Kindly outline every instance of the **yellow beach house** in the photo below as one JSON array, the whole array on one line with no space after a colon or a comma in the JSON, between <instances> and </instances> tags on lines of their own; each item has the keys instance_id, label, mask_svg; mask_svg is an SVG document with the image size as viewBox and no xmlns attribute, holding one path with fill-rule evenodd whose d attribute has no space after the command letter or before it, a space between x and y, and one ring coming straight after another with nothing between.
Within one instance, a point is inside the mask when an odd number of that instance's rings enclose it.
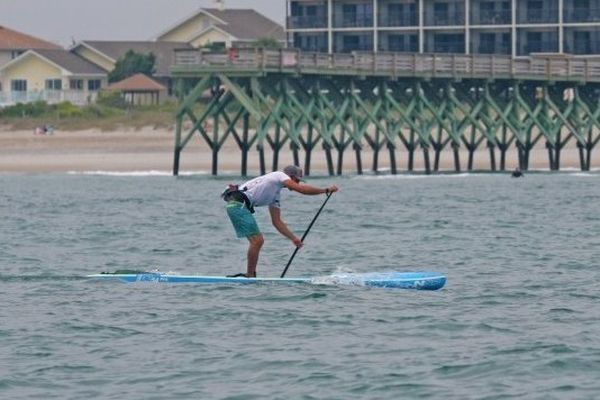
<instances>
[{"instance_id":1,"label":"yellow beach house","mask_svg":"<svg viewBox=\"0 0 600 400\"><path fill-rule=\"evenodd\" d=\"M0 106L14 104L18 102L45 101L49 103L68 101L77 105L83 105L95 101L98 91L107 86L107 75L105 71L96 65L64 49L39 49L35 50L29 50L0 67Z\"/></svg>"},{"instance_id":2,"label":"yellow beach house","mask_svg":"<svg viewBox=\"0 0 600 400\"><path fill-rule=\"evenodd\" d=\"M201 8L198 12L182 20L159 35L155 40L165 42L183 42L188 43L196 49L208 45L221 45L225 47L246 47L256 40L266 38L274 39L284 45L286 40L284 28L280 25L254 10L249 9Z\"/></svg>"}]
</instances>

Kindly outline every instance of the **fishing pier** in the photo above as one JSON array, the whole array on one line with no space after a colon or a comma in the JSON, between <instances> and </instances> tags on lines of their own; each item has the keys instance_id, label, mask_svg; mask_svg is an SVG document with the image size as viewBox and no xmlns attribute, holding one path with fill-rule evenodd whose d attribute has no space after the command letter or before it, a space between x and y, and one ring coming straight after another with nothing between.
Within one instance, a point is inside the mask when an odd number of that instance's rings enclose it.
<instances>
[{"instance_id":1,"label":"fishing pier","mask_svg":"<svg viewBox=\"0 0 600 400\"><path fill-rule=\"evenodd\" d=\"M328 174L343 174L345 150L356 158L356 173L363 174L363 150L367 148L372 152L371 169L376 172L380 166L380 153L387 152L391 174L414 170L415 154L421 151L425 174L439 171L441 152L452 151L454 170L459 173L465 166L459 150L467 150L466 170L473 170L475 151L488 148L490 171L505 170L507 152L517 152L519 168L528 170L530 151L537 146L547 149L549 170L560 170L561 152L569 142L577 146L581 171L589 171L593 149L600 140L600 59L559 56L513 58L509 56L387 53L356 53L344 54L306 53L293 49L270 50L248 49L233 49L220 53L208 53L197 50L176 51L172 74L180 95L180 104L177 110L173 173L178 176L182 151L196 135L206 142L212 152L212 174L217 176L219 151L227 140L234 140L240 152L240 173L247 176L249 151L256 149L261 173L280 168L279 155L284 148L290 148L295 164L303 166L306 174L310 174L312 156L317 149L324 151ZM407 155L406 164L396 156L400 149ZM272 155L272 160L266 161L266 150Z\"/></svg>"}]
</instances>

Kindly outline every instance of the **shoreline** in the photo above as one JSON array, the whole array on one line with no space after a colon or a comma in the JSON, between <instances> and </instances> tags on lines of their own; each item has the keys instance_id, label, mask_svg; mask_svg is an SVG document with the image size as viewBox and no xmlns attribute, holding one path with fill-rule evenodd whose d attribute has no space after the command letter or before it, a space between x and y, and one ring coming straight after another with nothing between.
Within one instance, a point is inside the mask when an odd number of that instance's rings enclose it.
<instances>
[{"instance_id":1,"label":"shoreline","mask_svg":"<svg viewBox=\"0 0 600 400\"><path fill-rule=\"evenodd\" d=\"M174 132L170 129L145 128L137 130L132 129L106 132L94 129L79 131L56 131L51 135L37 135L30 131L12 131L0 126L0 173L90 173L97 172L114 173L118 172L133 173L137 171L163 173L172 173L174 154ZM212 153L210 148L198 138L193 138L180 156L180 175L188 175L192 172L200 174L211 174ZM218 172L226 175L239 173L241 166L241 155L234 140L227 140L218 155ZM473 171L467 171L468 152L460 151L461 173L503 173L499 170L491 171L489 151L484 147L475 152ZM408 155L406 151L396 150L397 174L424 173L424 160L422 151L418 150L414 153L414 171L407 171ZM561 153L561 172L576 172L580 170L578 150L572 141L572 146L565 147ZM549 171L547 150L541 145L531 151L529 171ZM313 151L310 170L317 175L321 173L327 174L327 164L324 151L318 148ZM443 150L440 159L440 173L455 173L453 151ZM357 174L355 152L349 147L344 153L343 174ZM361 154L363 173L374 174L372 170L373 151L363 150ZM250 150L248 162L248 175L259 174L258 151ZM507 152L505 172L514 170L518 163L516 150L512 148ZM388 151L384 149L379 152L379 172L389 171L390 164ZM279 169L293 162L292 152L284 148L279 155ZM600 169L600 149L592 153L591 171ZM272 166L272 151L265 150L265 159L268 171ZM334 150L333 155L334 165L337 169L338 156ZM496 150L496 165L499 169L500 154ZM433 169L434 152L430 151L431 165ZM300 162L304 163L304 153L300 151Z\"/></svg>"}]
</instances>

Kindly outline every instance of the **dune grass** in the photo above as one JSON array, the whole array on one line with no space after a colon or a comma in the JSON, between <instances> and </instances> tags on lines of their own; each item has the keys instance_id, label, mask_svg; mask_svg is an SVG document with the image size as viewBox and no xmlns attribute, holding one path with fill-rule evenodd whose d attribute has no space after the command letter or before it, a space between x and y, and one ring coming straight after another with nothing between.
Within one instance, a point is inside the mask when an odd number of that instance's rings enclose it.
<instances>
[{"instance_id":1,"label":"dune grass","mask_svg":"<svg viewBox=\"0 0 600 400\"><path fill-rule=\"evenodd\" d=\"M78 107L67 102L55 104L48 104L44 102L21 104L0 109L0 120L2 125L14 130L32 130L39 126L50 125L57 129L64 131L69 131L89 129L98 129L104 131L112 131L125 128L138 129L145 127L163 128L170 129L174 127L176 106L175 102L169 102L159 105L131 107L125 104L113 103L109 101L99 101L98 103L82 107Z\"/></svg>"}]
</instances>

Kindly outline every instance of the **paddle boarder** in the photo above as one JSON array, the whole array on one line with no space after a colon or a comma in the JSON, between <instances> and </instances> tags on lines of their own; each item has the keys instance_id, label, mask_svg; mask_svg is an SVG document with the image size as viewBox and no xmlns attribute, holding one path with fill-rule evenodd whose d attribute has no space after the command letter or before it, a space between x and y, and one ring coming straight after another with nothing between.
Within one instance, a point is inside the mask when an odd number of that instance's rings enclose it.
<instances>
[{"instance_id":1,"label":"paddle boarder","mask_svg":"<svg viewBox=\"0 0 600 400\"><path fill-rule=\"evenodd\" d=\"M524 177L524 175L520 169L520 168L517 167L512 173L511 176L514 178L519 178Z\"/></svg>"},{"instance_id":2,"label":"paddle boarder","mask_svg":"<svg viewBox=\"0 0 600 400\"><path fill-rule=\"evenodd\" d=\"M333 184L323 189L302 183L303 171L299 166L289 165L281 171L271 172L248 181L240 185L230 185L222 194L223 199L227 202L226 210L236 232L238 238L247 238L249 245L247 255L247 272L230 276L256 277L256 270L260 251L264 243L264 238L254 218L254 208L268 206L273 226L285 237L289 239L298 248L304 246L302 242L287 226L281 218L280 207L280 193L283 188L306 195L330 194L338 191L338 187Z\"/></svg>"}]
</instances>

